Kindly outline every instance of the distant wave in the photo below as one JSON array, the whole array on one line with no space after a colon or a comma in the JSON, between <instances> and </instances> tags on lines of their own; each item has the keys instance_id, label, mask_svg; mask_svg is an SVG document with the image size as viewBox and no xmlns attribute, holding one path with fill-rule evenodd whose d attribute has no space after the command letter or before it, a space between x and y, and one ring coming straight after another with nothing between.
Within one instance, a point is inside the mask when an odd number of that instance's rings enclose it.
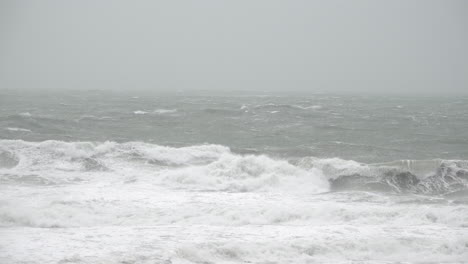
<instances>
[{"instance_id":1,"label":"distant wave","mask_svg":"<svg viewBox=\"0 0 468 264\"><path fill-rule=\"evenodd\" d=\"M77 122L79 122L83 120L111 120L112 118L113 117L106 116L98 117L100 116L88 115L83 115L78 118L74 120Z\"/></svg>"},{"instance_id":2,"label":"distant wave","mask_svg":"<svg viewBox=\"0 0 468 264\"><path fill-rule=\"evenodd\" d=\"M24 113L20 113L17 115L24 117L30 117L33 115L31 113L27 112L22 112Z\"/></svg>"},{"instance_id":3,"label":"distant wave","mask_svg":"<svg viewBox=\"0 0 468 264\"><path fill-rule=\"evenodd\" d=\"M153 113L158 114L167 114L176 113L177 111L177 109L157 109L153 111Z\"/></svg>"},{"instance_id":4,"label":"distant wave","mask_svg":"<svg viewBox=\"0 0 468 264\"><path fill-rule=\"evenodd\" d=\"M5 130L17 132L33 132L29 129L22 128L12 127L9 127L5 128Z\"/></svg>"},{"instance_id":5,"label":"distant wave","mask_svg":"<svg viewBox=\"0 0 468 264\"><path fill-rule=\"evenodd\" d=\"M266 104L260 105L255 106L256 109L271 108L288 108L292 109L309 110L309 109L314 110L318 110L323 109L323 106L319 105L313 105L307 106L291 104L279 104L270 103Z\"/></svg>"},{"instance_id":6,"label":"distant wave","mask_svg":"<svg viewBox=\"0 0 468 264\"><path fill-rule=\"evenodd\" d=\"M306 110L309 109L318 110L323 108L323 106L319 105L306 106L302 106L296 105L294 106L300 109Z\"/></svg>"},{"instance_id":7,"label":"distant wave","mask_svg":"<svg viewBox=\"0 0 468 264\"><path fill-rule=\"evenodd\" d=\"M178 112L177 111L177 109L157 109L151 112L140 110L139 110L132 112L136 115L156 114L159 115L170 114Z\"/></svg>"},{"instance_id":8,"label":"distant wave","mask_svg":"<svg viewBox=\"0 0 468 264\"><path fill-rule=\"evenodd\" d=\"M210 114L214 114L229 115L233 115L237 116L243 113L245 113L249 111L245 109L247 108L234 109L230 108L220 108L210 107L208 108L204 108L203 111Z\"/></svg>"}]
</instances>

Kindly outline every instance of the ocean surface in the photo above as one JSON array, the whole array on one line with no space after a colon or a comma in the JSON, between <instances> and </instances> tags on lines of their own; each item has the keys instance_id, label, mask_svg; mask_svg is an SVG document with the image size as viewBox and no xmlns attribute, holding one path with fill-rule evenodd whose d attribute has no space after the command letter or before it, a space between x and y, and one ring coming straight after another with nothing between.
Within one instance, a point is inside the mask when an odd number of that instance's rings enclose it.
<instances>
[{"instance_id":1,"label":"ocean surface","mask_svg":"<svg viewBox=\"0 0 468 264\"><path fill-rule=\"evenodd\" d=\"M396 263L468 263L468 97L444 96L382 96L372 95L244 93L240 95L203 92L196 94L92 91L47 92L0 90L0 263L122 263Z\"/></svg>"}]
</instances>

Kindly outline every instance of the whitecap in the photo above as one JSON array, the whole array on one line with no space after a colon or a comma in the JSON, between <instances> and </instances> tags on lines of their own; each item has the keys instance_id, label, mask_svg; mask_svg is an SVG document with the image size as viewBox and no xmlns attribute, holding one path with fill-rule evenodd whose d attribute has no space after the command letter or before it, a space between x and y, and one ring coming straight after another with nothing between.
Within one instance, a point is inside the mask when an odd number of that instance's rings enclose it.
<instances>
[{"instance_id":1,"label":"whitecap","mask_svg":"<svg viewBox=\"0 0 468 264\"><path fill-rule=\"evenodd\" d=\"M298 108L305 110L311 109L314 110L319 110L323 108L323 106L319 105L314 105L310 106L295 106Z\"/></svg>"},{"instance_id":2,"label":"whitecap","mask_svg":"<svg viewBox=\"0 0 468 264\"><path fill-rule=\"evenodd\" d=\"M32 116L31 113L27 112L23 112L23 113L18 114L19 116L26 117L31 117Z\"/></svg>"},{"instance_id":3,"label":"whitecap","mask_svg":"<svg viewBox=\"0 0 468 264\"><path fill-rule=\"evenodd\" d=\"M158 114L167 114L176 113L177 111L177 109L157 109L153 111L153 113Z\"/></svg>"},{"instance_id":4,"label":"whitecap","mask_svg":"<svg viewBox=\"0 0 468 264\"><path fill-rule=\"evenodd\" d=\"M8 128L5 128L5 130L17 132L32 132L31 130L23 128L10 127L6 127Z\"/></svg>"}]
</instances>

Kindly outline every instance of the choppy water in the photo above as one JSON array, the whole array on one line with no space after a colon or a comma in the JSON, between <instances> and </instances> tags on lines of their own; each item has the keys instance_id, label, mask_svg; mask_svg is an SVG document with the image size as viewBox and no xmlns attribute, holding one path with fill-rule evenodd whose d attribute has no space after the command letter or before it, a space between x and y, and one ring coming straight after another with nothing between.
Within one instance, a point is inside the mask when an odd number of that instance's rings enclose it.
<instances>
[{"instance_id":1,"label":"choppy water","mask_svg":"<svg viewBox=\"0 0 468 264\"><path fill-rule=\"evenodd\" d=\"M467 263L468 257L468 97L401 97L334 95L300 95L290 96L267 94L242 96L124 93L97 91L41 94L0 90L0 263L334 263L354 261L361 263Z\"/></svg>"}]
</instances>

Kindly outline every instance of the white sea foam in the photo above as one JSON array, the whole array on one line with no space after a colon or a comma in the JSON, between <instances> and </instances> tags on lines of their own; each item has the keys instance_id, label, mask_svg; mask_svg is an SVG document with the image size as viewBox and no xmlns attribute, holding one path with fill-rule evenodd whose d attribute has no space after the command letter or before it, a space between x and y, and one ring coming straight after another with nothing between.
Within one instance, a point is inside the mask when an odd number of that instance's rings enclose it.
<instances>
[{"instance_id":1,"label":"white sea foam","mask_svg":"<svg viewBox=\"0 0 468 264\"><path fill-rule=\"evenodd\" d=\"M252 225L233 227L210 225L202 225L186 226L173 224L160 226L108 226L72 228L63 229L59 228L13 228L0 230L1 240L0 260L6 263L64 263L68 262L83 263L266 263L349 263L349 259L364 263L399 263L403 260L407 263L464 263L468 256L466 248L468 232L441 226L409 226L395 227L340 225L332 225L319 227L271 225L262 226ZM28 254L24 254L24 249L29 249Z\"/></svg>"},{"instance_id":2,"label":"white sea foam","mask_svg":"<svg viewBox=\"0 0 468 264\"><path fill-rule=\"evenodd\" d=\"M220 225L231 226L254 225L271 225L275 224L292 225L328 226L331 222L335 225L353 225L414 226L425 225L448 226L459 228L467 228L468 208L462 204L449 206L426 199L412 199L402 198L392 201L388 197L358 193L353 195L345 194L334 194L314 196L296 193L292 195L278 192L252 192L248 193L228 192L188 192L180 190L168 190L156 186L157 182L149 178L141 179L135 182L118 181L114 182L78 182L66 185L48 185L40 190L37 185L33 185L4 189L2 193L4 201L0 205L0 226L52 227L69 227L111 225L131 226L136 225ZM106 180L112 179L110 175L105 176Z\"/></svg>"},{"instance_id":3,"label":"white sea foam","mask_svg":"<svg viewBox=\"0 0 468 264\"><path fill-rule=\"evenodd\" d=\"M139 110L132 112L136 115L143 115L148 113L148 112L140 110Z\"/></svg>"},{"instance_id":4,"label":"white sea foam","mask_svg":"<svg viewBox=\"0 0 468 264\"><path fill-rule=\"evenodd\" d=\"M0 140L0 237L0 261L7 263L29 262L38 263L78 262L89 263L117 263L121 262L150 263L249 263L272 261L285 263L344 262L350 259L372 263L400 261L415 262L419 261L454 262L464 261L468 256L466 248L468 241L468 206L462 202L453 202L440 196L402 195L388 195L377 192L347 191L329 193L332 181L352 174L377 178L396 168L418 172L427 170L444 171L451 175L449 169L468 168L466 161L416 161L367 164L335 158L325 159L309 157L296 160L277 159L264 155L239 155L222 145L199 145L177 148L138 142L83 142Z\"/></svg>"}]
</instances>

